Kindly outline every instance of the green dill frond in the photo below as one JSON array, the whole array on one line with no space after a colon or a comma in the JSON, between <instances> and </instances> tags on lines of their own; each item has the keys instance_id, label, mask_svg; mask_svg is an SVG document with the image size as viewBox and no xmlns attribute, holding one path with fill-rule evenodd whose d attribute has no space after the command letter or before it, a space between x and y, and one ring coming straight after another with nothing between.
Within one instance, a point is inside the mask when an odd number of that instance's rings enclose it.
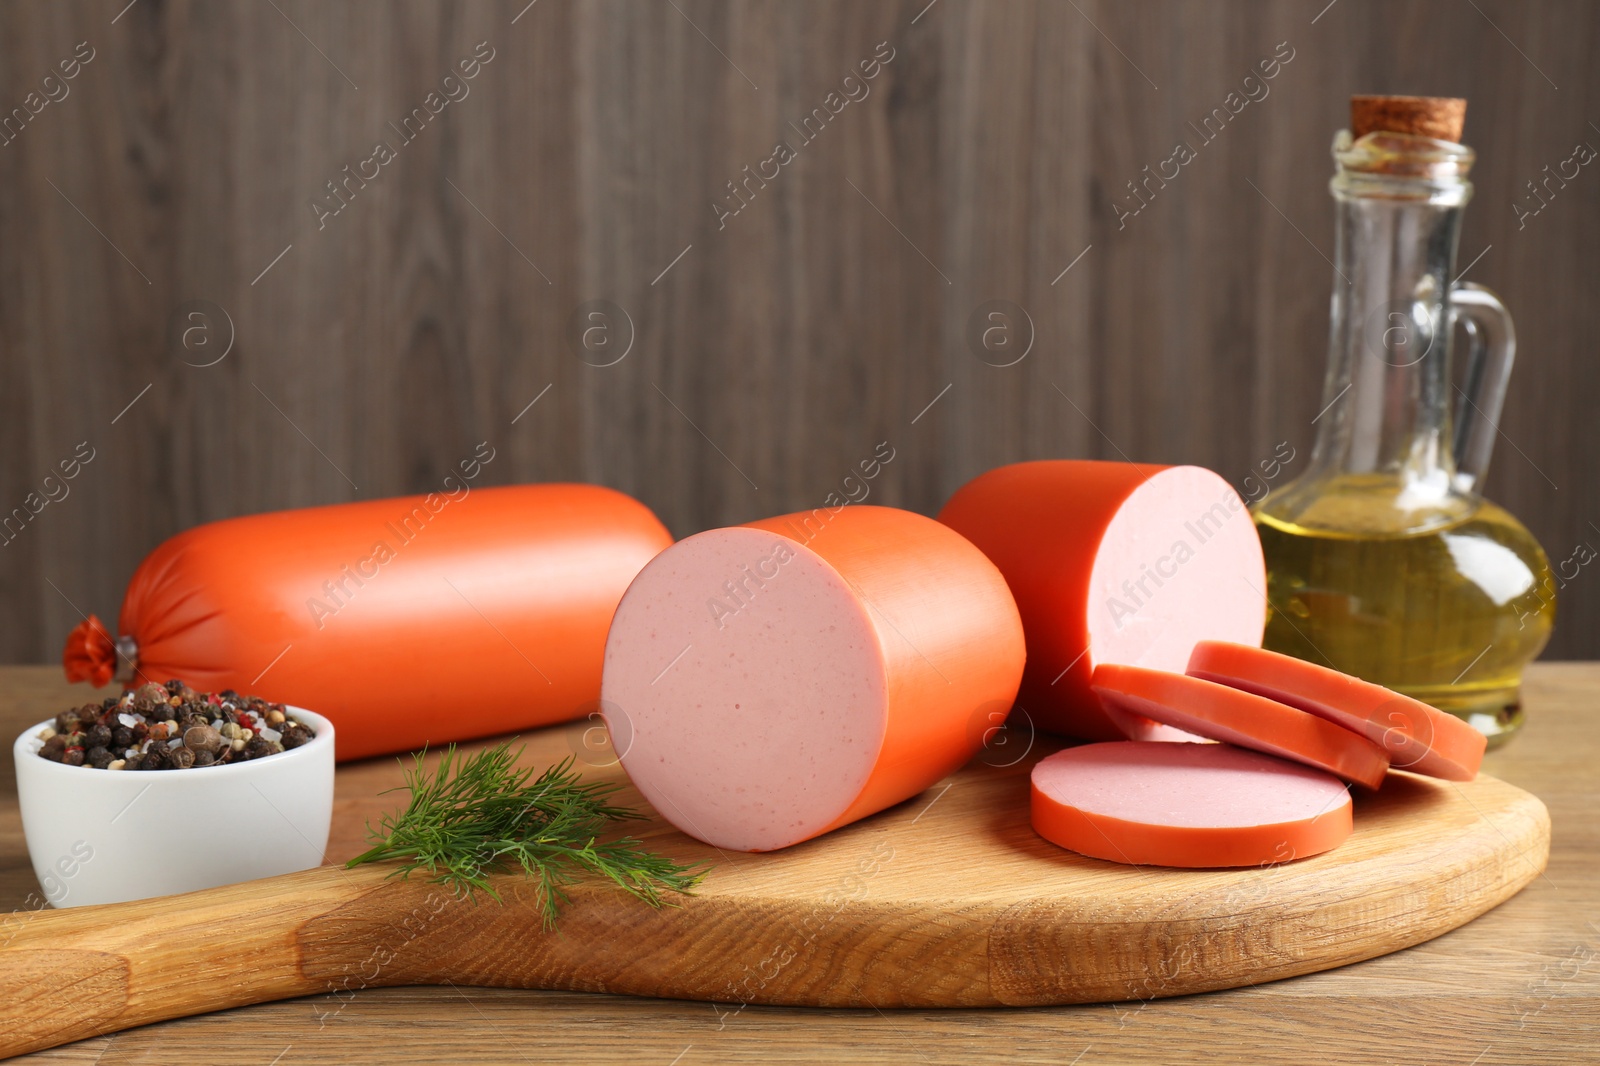
<instances>
[{"instance_id":1,"label":"green dill frond","mask_svg":"<svg viewBox=\"0 0 1600 1066\"><path fill-rule=\"evenodd\" d=\"M403 812L385 815L377 828L367 827L374 847L345 865L392 859L401 863L392 876L406 877L420 870L461 898L474 898L478 890L499 901L489 875L520 868L536 886L546 928L553 928L561 906L568 901L567 888L586 876L601 877L656 908L668 902L663 892L690 893L707 871L702 865L683 865L646 850L637 838L600 841L601 834L614 822L643 818L637 811L606 802L621 785L581 780L570 757L533 778L534 770L515 765L521 754L505 742L467 758L450 745L431 774L424 766L423 752L415 755L403 787L411 796Z\"/></svg>"}]
</instances>

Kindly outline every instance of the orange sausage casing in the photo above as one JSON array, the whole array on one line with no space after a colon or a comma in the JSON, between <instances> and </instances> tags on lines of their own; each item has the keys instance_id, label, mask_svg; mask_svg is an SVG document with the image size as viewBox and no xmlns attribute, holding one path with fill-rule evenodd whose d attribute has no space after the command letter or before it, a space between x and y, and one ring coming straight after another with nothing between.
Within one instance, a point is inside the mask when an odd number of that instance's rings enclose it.
<instances>
[{"instance_id":1,"label":"orange sausage casing","mask_svg":"<svg viewBox=\"0 0 1600 1066\"><path fill-rule=\"evenodd\" d=\"M648 508L618 491L584 484L535 484L359 502L254 515L200 525L163 542L139 565L127 590L120 621L124 683L181 679L200 691L235 690L314 710L335 721L341 761L548 724L587 714L597 707L606 627L629 581L673 538ZM110 634L93 617L73 631L64 657L69 679L107 683L120 659Z\"/></svg>"}]
</instances>

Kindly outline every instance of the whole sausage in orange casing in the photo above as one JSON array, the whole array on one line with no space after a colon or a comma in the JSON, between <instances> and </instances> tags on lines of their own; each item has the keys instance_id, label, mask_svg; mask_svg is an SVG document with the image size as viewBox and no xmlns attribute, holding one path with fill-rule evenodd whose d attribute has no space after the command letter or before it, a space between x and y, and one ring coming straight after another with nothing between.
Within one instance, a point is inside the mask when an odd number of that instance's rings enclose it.
<instances>
[{"instance_id":1,"label":"whole sausage in orange casing","mask_svg":"<svg viewBox=\"0 0 1600 1066\"><path fill-rule=\"evenodd\" d=\"M117 640L91 617L73 631L64 657L69 679L107 683L119 667L127 685L180 678L198 690L252 694L323 713L338 727L339 759L350 759L549 724L591 712L598 699L605 634L628 582L673 538L647 507L616 490L585 484L536 484L378 500L260 514L208 523L160 544L137 568L124 600Z\"/></svg>"}]
</instances>

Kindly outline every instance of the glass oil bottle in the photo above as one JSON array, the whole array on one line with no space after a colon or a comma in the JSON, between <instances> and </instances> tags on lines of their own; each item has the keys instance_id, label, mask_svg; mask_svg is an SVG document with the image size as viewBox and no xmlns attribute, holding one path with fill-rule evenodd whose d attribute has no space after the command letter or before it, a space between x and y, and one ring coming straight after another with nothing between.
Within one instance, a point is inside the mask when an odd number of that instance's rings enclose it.
<instances>
[{"instance_id":1,"label":"glass oil bottle","mask_svg":"<svg viewBox=\"0 0 1600 1066\"><path fill-rule=\"evenodd\" d=\"M1451 280L1473 153L1462 145L1407 133L1373 132L1356 139L1343 130L1334 143L1337 240L1329 360L1314 452L1306 474L1259 501L1254 512L1269 570L1266 646L1379 683L1458 715L1500 744L1523 723L1520 692L1523 669L1544 647L1553 624L1555 584L1546 555L1530 533L1509 513L1480 495L1515 349L1512 319L1487 289ZM1451 384L1451 336L1459 325L1469 340L1464 386Z\"/></svg>"}]
</instances>

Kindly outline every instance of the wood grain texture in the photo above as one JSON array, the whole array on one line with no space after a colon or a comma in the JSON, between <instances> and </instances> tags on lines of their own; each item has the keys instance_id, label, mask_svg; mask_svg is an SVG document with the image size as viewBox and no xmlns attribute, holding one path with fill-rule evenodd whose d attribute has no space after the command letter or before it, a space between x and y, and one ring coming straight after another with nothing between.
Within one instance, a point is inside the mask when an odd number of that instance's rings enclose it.
<instances>
[{"instance_id":1,"label":"wood grain texture","mask_svg":"<svg viewBox=\"0 0 1600 1066\"><path fill-rule=\"evenodd\" d=\"M114 616L132 568L159 541L194 523L252 511L429 490L480 439L499 449L485 481L592 479L641 496L677 534L817 505L881 439L898 449L870 498L932 514L964 479L999 463L1048 456L1204 463L1238 484L1284 440L1308 458L1320 398L1332 241L1328 145L1354 91L1469 96L1467 140L1481 152L1459 265L1504 296L1522 343L1488 493L1528 523L1558 561L1600 538L1590 413L1600 404L1600 375L1588 353L1600 316L1586 279L1600 232L1600 172L1589 166L1520 224L1512 206L1582 141L1600 146L1600 13L1578 0L1537 4L1278 0L1226 5L950 0L629 3L625 0L413 0L393 5L77 1L0 7L0 114L9 114L81 40L96 57L0 154L0 514L10 514L81 440L97 451L81 475L0 551L0 660L51 661L81 610ZM1138 215L1118 222L1117 201L1282 41L1295 51L1277 78ZM496 52L478 77L321 227L311 207L483 40ZM720 221L712 205L782 140L883 40L896 51L861 101L849 104L734 216ZM1002 300L1026 311L1034 344L1015 366L979 360L967 336L977 309ZM1552 655L1600 655L1600 592L1586 569L1563 590ZM216 366L176 342L192 300L207 300L231 319L235 345ZM608 300L615 366L579 346L578 310Z\"/></svg>"},{"instance_id":2,"label":"wood grain texture","mask_svg":"<svg viewBox=\"0 0 1600 1066\"><path fill-rule=\"evenodd\" d=\"M1381 792L1358 797L1354 836L1332 853L1271 868L1228 871L1158 871L1083 859L1040 840L1027 825L1027 769L1046 746L1009 766L971 765L918 798L819 840L769 855L722 854L652 819L638 834L674 858L715 863L699 894L655 912L611 890L579 885L556 933L543 932L528 885L515 877L502 881L505 906L459 902L426 881L392 882L380 867L331 867L163 900L13 916L0 949L0 1052L16 1053L184 1014L317 994L341 1004L358 990L394 985L498 986L638 994L717 1002L729 1014L759 1003L882 1009L1143 1001L1270 981L1370 958L1435 937L1494 907L1543 873L1550 826L1543 803L1487 775L1461 786L1395 774ZM378 793L402 780L399 764L385 758L341 767L329 856L334 862L364 850L364 824L394 802ZM556 728L528 736L527 760L539 766L572 752L574 729ZM621 780L617 764L591 750L590 775Z\"/></svg>"}]
</instances>

